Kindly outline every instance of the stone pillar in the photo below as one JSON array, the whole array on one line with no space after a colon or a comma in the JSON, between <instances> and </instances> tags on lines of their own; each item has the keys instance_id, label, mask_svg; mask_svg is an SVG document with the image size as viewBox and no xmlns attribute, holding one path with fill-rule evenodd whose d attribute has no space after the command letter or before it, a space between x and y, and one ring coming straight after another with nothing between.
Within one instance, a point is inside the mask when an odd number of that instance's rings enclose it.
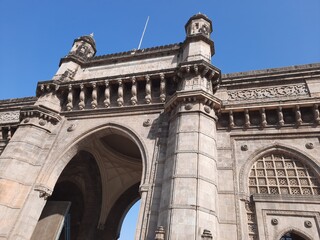
<instances>
[{"instance_id":1,"label":"stone pillar","mask_svg":"<svg viewBox=\"0 0 320 240\"><path fill-rule=\"evenodd\" d=\"M201 239L201 235L204 229L209 229L215 237L218 222L216 209L217 193L217 175L216 162L217 158L216 141L216 119L214 111L200 100L190 102L182 102L172 110L170 124L166 163L165 166L165 175L162 189L161 210L158 225L165 225L167 239Z\"/></svg>"},{"instance_id":2,"label":"stone pillar","mask_svg":"<svg viewBox=\"0 0 320 240\"><path fill-rule=\"evenodd\" d=\"M199 13L190 18L185 27L186 31L186 39L183 44L183 54L176 79L178 85L176 93L166 102L165 109L170 115L166 157L162 184L161 203L159 211L158 226L163 226L166 232L165 239L184 239L197 240L203 239L204 230L211 232L213 239L217 238L218 221L217 216L217 176L216 119L215 109L220 108L220 100L213 96L220 84L220 70L211 65L211 57L214 53L214 44L210 37L212 30L212 22L204 15Z\"/></svg>"},{"instance_id":3,"label":"stone pillar","mask_svg":"<svg viewBox=\"0 0 320 240\"><path fill-rule=\"evenodd\" d=\"M50 190L35 186L34 184L42 167L46 160L47 155L53 143L55 134L61 119L57 112L51 110L46 106L38 104L43 100L41 96L37 105L27 107L21 110L21 123L0 157L0 214L0 239L30 239L31 235L40 215L45 202L44 198L51 194ZM55 99L51 94L44 96L49 99ZM57 104L50 104L54 107Z\"/></svg>"}]
</instances>

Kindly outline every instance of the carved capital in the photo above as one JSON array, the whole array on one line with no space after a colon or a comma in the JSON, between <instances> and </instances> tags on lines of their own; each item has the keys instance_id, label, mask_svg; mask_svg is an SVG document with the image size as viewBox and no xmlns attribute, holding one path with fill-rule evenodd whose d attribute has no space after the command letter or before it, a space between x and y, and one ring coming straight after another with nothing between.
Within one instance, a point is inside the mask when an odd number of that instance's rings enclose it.
<instances>
[{"instance_id":1,"label":"carved capital","mask_svg":"<svg viewBox=\"0 0 320 240\"><path fill-rule=\"evenodd\" d=\"M193 87L189 90L193 90L196 85L198 89L199 88L206 89L206 91L210 92L215 93L216 91L219 87L221 81L220 74L220 70L216 68L210 64L207 63L202 61L197 61L192 63L188 62L187 64L183 64L178 68L177 75L181 80L181 81L185 81L185 84L182 84L182 90L186 88L187 89L189 89L191 85Z\"/></svg>"},{"instance_id":2,"label":"carved capital","mask_svg":"<svg viewBox=\"0 0 320 240\"><path fill-rule=\"evenodd\" d=\"M47 200L52 194L53 190L49 189L49 188L42 185L36 185L34 188L34 190L39 192L39 197L45 199L43 200Z\"/></svg>"},{"instance_id":3,"label":"carved capital","mask_svg":"<svg viewBox=\"0 0 320 240\"><path fill-rule=\"evenodd\" d=\"M34 105L34 106L25 107L21 109L21 114L20 116L21 124L29 124L37 126L51 132L53 128L53 126L57 125L61 120L62 119L60 115L59 114L52 111L43 107Z\"/></svg>"},{"instance_id":4,"label":"carved capital","mask_svg":"<svg viewBox=\"0 0 320 240\"><path fill-rule=\"evenodd\" d=\"M170 111L177 106L179 102L184 102L185 104L185 110L191 110L193 105L195 102L199 102L203 104L203 111L209 114L212 108L218 112L221 106L221 100L212 95L207 93L207 92L200 90L199 91L195 91L191 92L188 91L184 92L182 91L177 93L171 97L169 101L165 104L165 111Z\"/></svg>"}]
</instances>

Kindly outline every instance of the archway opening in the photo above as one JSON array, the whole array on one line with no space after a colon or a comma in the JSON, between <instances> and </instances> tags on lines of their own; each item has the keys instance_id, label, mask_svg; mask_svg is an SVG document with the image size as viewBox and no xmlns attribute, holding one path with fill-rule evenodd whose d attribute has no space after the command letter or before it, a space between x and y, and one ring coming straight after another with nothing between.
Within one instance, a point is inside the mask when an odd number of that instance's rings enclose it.
<instances>
[{"instance_id":1,"label":"archway opening","mask_svg":"<svg viewBox=\"0 0 320 240\"><path fill-rule=\"evenodd\" d=\"M109 127L96 132L86 137L75 146L79 151L68 163L64 168L56 182L52 196L48 200L48 202L63 202L71 204L69 211L69 216L64 217L70 219L69 228L64 227L65 232L69 232L69 236L62 233L59 240L85 240L95 239L114 240L119 238L120 234L120 230L127 227L122 227L123 221L130 208L140 199L139 189L143 173L143 163L145 159L142 145L136 136L128 131L123 130L121 127ZM135 221L134 226L137 225Z\"/></svg>"},{"instance_id":2,"label":"archway opening","mask_svg":"<svg viewBox=\"0 0 320 240\"><path fill-rule=\"evenodd\" d=\"M134 239L136 230L136 227L138 219L140 205L141 201L139 199L129 210L126 215L124 219L121 227L120 236L119 240L123 240Z\"/></svg>"},{"instance_id":3,"label":"archway opening","mask_svg":"<svg viewBox=\"0 0 320 240\"><path fill-rule=\"evenodd\" d=\"M122 228L125 232L127 226L122 224L125 217L130 209L140 198L139 188L140 186L143 169L142 156L139 148L132 138L120 131L112 129L99 138L99 142L96 143L96 147L102 145L101 156L105 166L105 179L103 180L103 184L105 204L103 211L106 215L106 219L104 223L103 230L101 234L101 239L117 239L121 236L120 232ZM131 223L130 229L137 226L136 221ZM131 240L134 237L130 237Z\"/></svg>"},{"instance_id":4,"label":"archway opening","mask_svg":"<svg viewBox=\"0 0 320 240\"><path fill-rule=\"evenodd\" d=\"M101 206L101 198L102 194L101 187L101 178L99 168L93 155L86 151L79 151L67 165L61 174L56 184L52 195L48 200L48 202L70 202L70 208L66 216L65 221L66 221L62 230L59 240L94 239L95 236L99 218Z\"/></svg>"},{"instance_id":5,"label":"archway opening","mask_svg":"<svg viewBox=\"0 0 320 240\"><path fill-rule=\"evenodd\" d=\"M287 233L283 235L280 239L281 240L306 240L306 239L297 234L293 232L287 232Z\"/></svg>"}]
</instances>

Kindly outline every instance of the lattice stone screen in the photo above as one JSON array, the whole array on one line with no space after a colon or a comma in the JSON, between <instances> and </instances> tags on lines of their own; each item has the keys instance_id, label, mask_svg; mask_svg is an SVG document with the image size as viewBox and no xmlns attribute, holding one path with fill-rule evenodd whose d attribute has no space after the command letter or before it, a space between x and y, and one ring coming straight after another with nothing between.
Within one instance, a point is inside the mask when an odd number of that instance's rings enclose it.
<instances>
[{"instance_id":1,"label":"lattice stone screen","mask_svg":"<svg viewBox=\"0 0 320 240\"><path fill-rule=\"evenodd\" d=\"M271 154L263 157L255 162L250 172L249 181L249 188L250 194L281 194L304 195L319 195L320 191L320 187L319 182L313 171L308 166L293 158L282 154Z\"/></svg>"}]
</instances>

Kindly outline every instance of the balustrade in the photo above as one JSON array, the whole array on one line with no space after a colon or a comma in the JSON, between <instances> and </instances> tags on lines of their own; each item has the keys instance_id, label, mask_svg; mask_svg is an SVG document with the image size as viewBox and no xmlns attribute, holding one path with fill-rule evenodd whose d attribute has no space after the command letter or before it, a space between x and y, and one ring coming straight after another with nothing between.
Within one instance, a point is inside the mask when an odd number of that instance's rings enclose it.
<instances>
[{"instance_id":1,"label":"balustrade","mask_svg":"<svg viewBox=\"0 0 320 240\"><path fill-rule=\"evenodd\" d=\"M144 78L146 78L146 85L145 90L146 94L145 101L147 104L150 104L152 99L151 98L151 83L150 78L148 75Z\"/></svg>"},{"instance_id":2,"label":"balustrade","mask_svg":"<svg viewBox=\"0 0 320 240\"><path fill-rule=\"evenodd\" d=\"M67 104L66 106L68 111L71 111L73 108L73 95L72 86L73 85L69 84L68 89Z\"/></svg>"},{"instance_id":3,"label":"balustrade","mask_svg":"<svg viewBox=\"0 0 320 240\"><path fill-rule=\"evenodd\" d=\"M96 109L115 107L134 106L144 104L160 104L166 102L167 96L173 93L172 89L167 89L174 85L167 85L167 78L169 77L162 73L162 74L150 76L149 75L127 78L104 80L89 82L76 83L65 85L60 85L59 90L62 102L62 109L68 111ZM41 92L48 85L41 84Z\"/></svg>"},{"instance_id":4,"label":"balustrade","mask_svg":"<svg viewBox=\"0 0 320 240\"><path fill-rule=\"evenodd\" d=\"M17 126L16 125L12 126L11 125L9 126L5 126L1 127L1 129L0 134L1 132L0 140L5 141L9 141L11 139L17 128Z\"/></svg>"},{"instance_id":5,"label":"balustrade","mask_svg":"<svg viewBox=\"0 0 320 240\"><path fill-rule=\"evenodd\" d=\"M105 90L104 94L105 92L104 97L105 95L104 105L106 108L110 107L110 94L109 81L106 80L105 83Z\"/></svg>"},{"instance_id":6,"label":"balustrade","mask_svg":"<svg viewBox=\"0 0 320 240\"><path fill-rule=\"evenodd\" d=\"M136 78L134 77L132 77L132 84L131 93L132 95L131 100L130 100L132 105L136 105L138 100L137 99L137 87Z\"/></svg>"},{"instance_id":7,"label":"balustrade","mask_svg":"<svg viewBox=\"0 0 320 240\"><path fill-rule=\"evenodd\" d=\"M96 83L92 83L93 90L92 91L92 99L91 103L92 109L96 109L98 104L97 101L97 90Z\"/></svg>"},{"instance_id":8,"label":"balustrade","mask_svg":"<svg viewBox=\"0 0 320 240\"><path fill-rule=\"evenodd\" d=\"M319 123L320 125L320 119L319 108L318 104L315 104L313 109L314 111L314 119L318 125Z\"/></svg>"},{"instance_id":9,"label":"balustrade","mask_svg":"<svg viewBox=\"0 0 320 240\"><path fill-rule=\"evenodd\" d=\"M166 92L165 94L166 85L165 78L164 74L160 74L160 100L161 102L165 102L166 98Z\"/></svg>"},{"instance_id":10,"label":"balustrade","mask_svg":"<svg viewBox=\"0 0 320 240\"><path fill-rule=\"evenodd\" d=\"M84 85L82 84L80 84L80 90L79 103L78 105L80 110L83 110L85 107L85 98Z\"/></svg>"},{"instance_id":11,"label":"balustrade","mask_svg":"<svg viewBox=\"0 0 320 240\"><path fill-rule=\"evenodd\" d=\"M265 108L262 108L261 111L261 127L264 128L267 126L267 122L266 117Z\"/></svg>"},{"instance_id":12,"label":"balustrade","mask_svg":"<svg viewBox=\"0 0 320 240\"><path fill-rule=\"evenodd\" d=\"M248 108L240 109L221 110L218 116L218 128L223 129L223 128L231 130L237 128L241 128L245 129L252 128L258 128L263 129L267 127L274 127L279 128L288 126L297 127L297 128L304 125L316 125L320 124L320 119L319 104L309 104L301 106L300 105L284 106L277 106L267 109L263 107L259 109L255 108L252 109Z\"/></svg>"}]
</instances>

